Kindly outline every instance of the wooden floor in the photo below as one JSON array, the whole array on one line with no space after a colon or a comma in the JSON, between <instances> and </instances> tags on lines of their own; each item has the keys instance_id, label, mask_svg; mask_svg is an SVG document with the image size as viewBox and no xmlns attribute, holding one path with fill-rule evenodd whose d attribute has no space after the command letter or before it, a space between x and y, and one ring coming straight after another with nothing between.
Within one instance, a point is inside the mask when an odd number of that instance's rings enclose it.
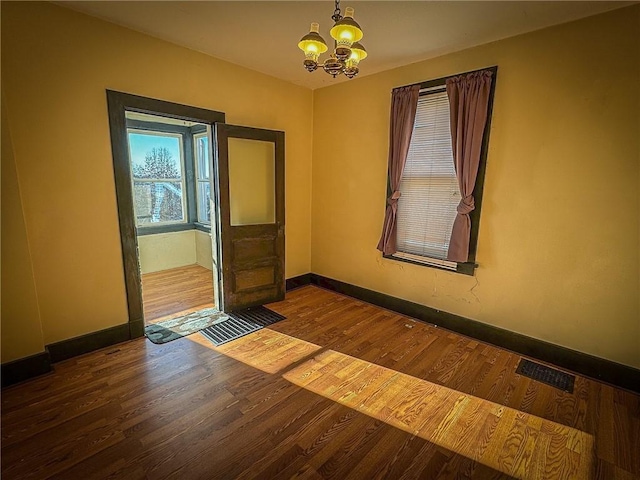
<instances>
[{"instance_id":1,"label":"wooden floor","mask_svg":"<svg viewBox=\"0 0 640 480\"><path fill-rule=\"evenodd\" d=\"M142 275L143 310L144 312L145 324L155 323L206 308L213 307L213 271L196 264Z\"/></svg>"},{"instance_id":2,"label":"wooden floor","mask_svg":"<svg viewBox=\"0 0 640 480\"><path fill-rule=\"evenodd\" d=\"M553 478L640 479L640 396L579 376L572 395L516 374L518 355L310 285L288 293L285 301L269 305L288 319L216 349L200 333L159 346L140 339L56 364L54 373L2 391L2 479L52 478L67 479L145 478L214 479L256 478L361 479Z\"/></svg>"}]
</instances>

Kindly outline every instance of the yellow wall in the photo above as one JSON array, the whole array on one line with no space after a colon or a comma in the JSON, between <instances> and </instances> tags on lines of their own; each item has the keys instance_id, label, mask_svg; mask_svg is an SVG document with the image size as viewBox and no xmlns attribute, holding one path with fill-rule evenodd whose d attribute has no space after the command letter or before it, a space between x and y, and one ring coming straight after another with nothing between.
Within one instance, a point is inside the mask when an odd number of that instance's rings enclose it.
<instances>
[{"instance_id":1,"label":"yellow wall","mask_svg":"<svg viewBox=\"0 0 640 480\"><path fill-rule=\"evenodd\" d=\"M226 112L228 123L286 131L287 278L311 271L640 368L640 203L638 26L640 7L635 6L328 87L314 92L52 4L2 2L2 86L3 90L2 153L2 362L42 351L43 345L124 323L127 316L105 95L107 88ZM499 71L478 250L479 270L474 278L382 259L376 249L385 203L390 92L393 87L498 64ZM339 154L332 148L338 131L343 133ZM333 111L337 97L345 103L338 117Z\"/></svg>"},{"instance_id":2,"label":"yellow wall","mask_svg":"<svg viewBox=\"0 0 640 480\"><path fill-rule=\"evenodd\" d=\"M10 131L5 112L3 94L1 125L2 158L1 181L1 229L3 233L1 247L1 317L2 321L1 336L1 359L3 363L44 351L44 345L31 259L22 206L21 194L18 184Z\"/></svg>"},{"instance_id":3,"label":"yellow wall","mask_svg":"<svg viewBox=\"0 0 640 480\"><path fill-rule=\"evenodd\" d=\"M312 95L310 90L51 4L26 2L2 2L2 82L10 127L38 298L45 345L127 322L127 314L105 91L110 89L226 112L227 123L286 131L287 189L286 276L290 277L308 272L310 268L310 199Z\"/></svg>"},{"instance_id":4,"label":"yellow wall","mask_svg":"<svg viewBox=\"0 0 640 480\"><path fill-rule=\"evenodd\" d=\"M312 266L313 272L640 368L639 241L640 198L639 120L640 50L638 38L639 5L452 54L314 91ZM480 265L475 278L384 259L375 248L379 238L385 206L390 97L391 88L494 65L499 65L477 257ZM340 112L336 115L336 99L341 99Z\"/></svg>"}]
</instances>

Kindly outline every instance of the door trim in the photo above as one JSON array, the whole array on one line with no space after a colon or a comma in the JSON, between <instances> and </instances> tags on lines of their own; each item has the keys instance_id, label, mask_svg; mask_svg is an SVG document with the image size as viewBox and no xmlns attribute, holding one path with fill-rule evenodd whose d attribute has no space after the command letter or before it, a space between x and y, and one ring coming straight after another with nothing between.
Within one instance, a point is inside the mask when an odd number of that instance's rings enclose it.
<instances>
[{"instance_id":1,"label":"door trim","mask_svg":"<svg viewBox=\"0 0 640 480\"><path fill-rule=\"evenodd\" d=\"M137 338L144 335L143 307L135 221L125 113L127 111L160 115L178 119L208 124L214 130L214 123L225 123L225 114L221 112L116 91L106 90L117 204L128 312L129 338Z\"/></svg>"}]
</instances>

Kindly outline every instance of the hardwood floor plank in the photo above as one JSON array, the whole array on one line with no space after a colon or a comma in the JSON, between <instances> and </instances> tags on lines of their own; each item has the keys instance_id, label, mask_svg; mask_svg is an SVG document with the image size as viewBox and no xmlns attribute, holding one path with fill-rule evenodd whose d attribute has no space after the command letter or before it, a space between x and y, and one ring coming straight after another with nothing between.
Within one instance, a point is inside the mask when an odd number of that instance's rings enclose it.
<instances>
[{"instance_id":1,"label":"hardwood floor plank","mask_svg":"<svg viewBox=\"0 0 640 480\"><path fill-rule=\"evenodd\" d=\"M288 293L285 300L268 306L288 319L219 348L198 334L159 346L141 338L59 363L52 374L2 390L2 479L47 478L70 479L259 478L446 479L573 478L622 479L640 478L640 396L577 375L572 395L515 373L518 355L310 285ZM161 289L172 283L158 280ZM189 277L185 289L196 283Z\"/></svg>"},{"instance_id":2,"label":"hardwood floor plank","mask_svg":"<svg viewBox=\"0 0 640 480\"><path fill-rule=\"evenodd\" d=\"M155 323L175 317L184 315L205 308L213 308L213 271L195 264L187 266L145 274L141 275L144 319L146 324Z\"/></svg>"},{"instance_id":3,"label":"hardwood floor plank","mask_svg":"<svg viewBox=\"0 0 640 480\"><path fill-rule=\"evenodd\" d=\"M333 351L327 351L318 355L312 360L286 373L283 377L293 383L395 427L418 435L422 438L473 460L479 459L486 465L518 478L565 478L565 474L573 476L578 474L582 453L586 456L585 465L591 465L592 447L593 441L591 436L569 427L468 395ZM541 433L550 437L550 446L554 447L556 461L539 476L530 476L529 462L536 449L537 439ZM500 432L487 438L489 442L496 446L477 456L477 437L482 438L482 432L473 429L479 424L493 423L492 415L499 418L494 428ZM408 405L412 415L402 415ZM575 451L566 448L567 444L574 447Z\"/></svg>"}]
</instances>

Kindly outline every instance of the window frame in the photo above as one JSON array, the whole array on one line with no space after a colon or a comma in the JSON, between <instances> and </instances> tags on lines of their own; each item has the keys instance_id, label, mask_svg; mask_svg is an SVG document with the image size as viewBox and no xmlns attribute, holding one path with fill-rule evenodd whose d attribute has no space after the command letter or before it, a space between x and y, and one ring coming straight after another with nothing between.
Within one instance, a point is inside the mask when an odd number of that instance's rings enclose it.
<instances>
[{"instance_id":1,"label":"window frame","mask_svg":"<svg viewBox=\"0 0 640 480\"><path fill-rule=\"evenodd\" d=\"M202 132L193 133L193 153L195 177L196 209L196 219L197 223L210 227L211 222L200 221L199 200L201 188L200 184L205 181L211 182L211 170L209 173L209 178L205 178L201 176L197 155L197 141L201 138L208 138L208 149L212 148L211 141L211 137L206 130Z\"/></svg>"},{"instance_id":2,"label":"window frame","mask_svg":"<svg viewBox=\"0 0 640 480\"><path fill-rule=\"evenodd\" d=\"M183 135L179 133L169 132L147 129L142 129L131 127L127 127L127 140L130 134L140 134L150 136L160 136L174 138L178 140L180 172L180 178L170 179L156 179L136 178L133 171L133 162L130 163L132 186L134 193L134 201L135 199L135 183L181 183L181 189L182 220L174 221L155 222L148 224L138 224L137 214L135 217L137 229L149 228L146 226L158 226L179 225L188 223L187 199L186 170L185 166L186 158L183 142Z\"/></svg>"},{"instance_id":3,"label":"window frame","mask_svg":"<svg viewBox=\"0 0 640 480\"><path fill-rule=\"evenodd\" d=\"M183 176L184 202L185 210L184 215L185 221L172 223L166 222L149 224L140 226L135 225L137 234L139 236L182 231L197 229L209 233L211 229L211 225L200 223L197 219L195 165L194 143L193 136L202 133L208 133L206 125L196 125L191 127L162 123L139 120L126 119L125 126L128 140L128 134L130 130L168 134L180 135L182 139L181 144ZM131 165L129 165L132 185L132 196L134 179Z\"/></svg>"},{"instance_id":4,"label":"window frame","mask_svg":"<svg viewBox=\"0 0 640 480\"><path fill-rule=\"evenodd\" d=\"M478 266L476 256L483 194L490 134L498 66L493 66L426 81L420 83L420 89L437 91L438 87L445 87L447 79L484 70L491 71L493 75L488 104L487 119L484 131L479 165L473 194L475 206L474 210L470 213L471 226L468 262L457 262L455 269L437 265L442 260L424 256L425 261L398 257L391 255L383 254L383 258L396 261L457 273L473 276ZM387 173L387 195L384 202L392 193ZM434 263L427 263L432 259ZM415 257L421 256L410 254Z\"/></svg>"}]
</instances>

